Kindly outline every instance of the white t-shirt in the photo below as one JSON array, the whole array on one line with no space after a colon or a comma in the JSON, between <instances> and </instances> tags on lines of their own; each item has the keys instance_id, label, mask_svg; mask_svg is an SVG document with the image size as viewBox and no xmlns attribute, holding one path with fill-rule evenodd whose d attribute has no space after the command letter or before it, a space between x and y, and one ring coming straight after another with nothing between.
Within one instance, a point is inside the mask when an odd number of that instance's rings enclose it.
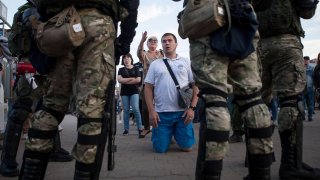
<instances>
[{"instance_id":1,"label":"white t-shirt","mask_svg":"<svg viewBox=\"0 0 320 180\"><path fill-rule=\"evenodd\" d=\"M153 84L154 88L154 92L155 112L165 112L184 111L184 108L179 107L178 102L178 91L170 74L162 58L156 60L152 62L150 66L145 79L145 83ZM168 63L173 71L178 82L181 88L194 81L192 72L191 67L191 63L189 59L177 56L176 60L167 58L168 59Z\"/></svg>"}]
</instances>

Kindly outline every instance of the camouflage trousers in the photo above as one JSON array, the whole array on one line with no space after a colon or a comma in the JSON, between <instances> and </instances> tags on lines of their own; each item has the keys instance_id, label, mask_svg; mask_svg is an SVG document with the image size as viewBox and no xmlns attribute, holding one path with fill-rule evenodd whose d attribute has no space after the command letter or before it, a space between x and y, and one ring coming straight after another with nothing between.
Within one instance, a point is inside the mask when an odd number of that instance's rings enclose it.
<instances>
[{"instance_id":1,"label":"camouflage trousers","mask_svg":"<svg viewBox=\"0 0 320 180\"><path fill-rule=\"evenodd\" d=\"M43 99L43 106L64 114L67 112L71 97L75 97L75 105L77 113L81 117L88 120L93 119L102 119L104 108L106 101L106 96L105 91L110 80L114 78L115 74L114 49L114 41L116 36L114 24L111 17L107 16L96 9L87 8L78 10L80 15L82 24L86 34L86 38L82 45L65 56L57 58L57 64L48 75L48 90ZM56 130L59 123L57 119L51 114L43 110L36 112L32 118L32 128L44 131ZM95 162L95 157L97 149L97 145L83 145L75 143L72 153L77 161L88 164ZM53 147L53 139L42 139L30 138L26 143L26 149L33 151L42 152L46 153L51 151ZM86 123L78 127L78 133L85 135L97 135L101 133L101 122L94 121ZM76 88L73 91L72 87Z\"/></svg>"},{"instance_id":2,"label":"camouflage trousers","mask_svg":"<svg viewBox=\"0 0 320 180\"><path fill-rule=\"evenodd\" d=\"M210 37L203 37L195 40L190 40L190 55L195 81L201 92L202 89L217 89L227 94L229 89L233 88L233 93L235 96L248 95L258 92L262 86L261 80L259 72L261 67L255 52L251 54L246 58L242 60L235 60L231 61L228 57L222 56L213 51L210 46ZM244 121L245 126L248 128L261 128L270 127L271 123L270 114L266 105L264 104L258 104L251 107L241 113L241 117ZM205 111L207 128L217 131L230 131L230 116L226 107L207 107ZM223 159L228 150L229 145L228 141L220 142L214 142L210 141L206 143L206 149L205 160L219 160ZM261 138L263 139L250 138L247 149L252 154L270 154L273 150L272 138ZM204 97L206 104L215 101L226 101L226 99L220 96L211 94L205 94ZM260 96L255 98L241 100L237 99L235 102L240 106L262 98Z\"/></svg>"},{"instance_id":3,"label":"camouflage trousers","mask_svg":"<svg viewBox=\"0 0 320 180\"><path fill-rule=\"evenodd\" d=\"M303 47L300 41L299 37L288 34L267 38L261 39L258 46L258 53L262 63L263 71L262 76L262 80L263 84L262 91L263 98L265 102L270 102L272 98L272 94L277 94L280 101L284 98L296 95L301 94L305 86L306 82L306 76L303 57L302 49ZM284 130L293 129L296 123L297 119L299 113L297 107L284 107L280 109L278 120L278 128L280 132L283 132ZM294 102L298 101L295 98L293 101Z\"/></svg>"}]
</instances>

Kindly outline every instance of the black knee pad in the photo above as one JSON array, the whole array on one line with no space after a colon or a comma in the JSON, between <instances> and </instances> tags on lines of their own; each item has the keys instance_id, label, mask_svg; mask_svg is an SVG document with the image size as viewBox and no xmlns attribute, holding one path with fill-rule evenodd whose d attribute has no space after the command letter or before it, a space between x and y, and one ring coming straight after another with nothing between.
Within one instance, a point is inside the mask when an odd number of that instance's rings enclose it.
<instances>
[{"instance_id":1,"label":"black knee pad","mask_svg":"<svg viewBox=\"0 0 320 180\"><path fill-rule=\"evenodd\" d=\"M8 116L9 120L16 124L21 124L28 118L29 114L30 113L32 112L31 107L33 103L32 99L28 98L18 98L14 103L11 110L10 111Z\"/></svg>"},{"instance_id":2,"label":"black knee pad","mask_svg":"<svg viewBox=\"0 0 320 180\"><path fill-rule=\"evenodd\" d=\"M204 88L200 89L199 95L197 96L202 99L204 103L206 108L211 107L227 107L226 98L227 100L228 94L218 89L214 88L210 87L212 88ZM214 95L222 97L224 99L226 99L223 101L209 101L209 102L204 99L205 94L206 95Z\"/></svg>"},{"instance_id":3,"label":"black knee pad","mask_svg":"<svg viewBox=\"0 0 320 180\"><path fill-rule=\"evenodd\" d=\"M94 162L90 164L85 164L77 161L76 164L76 171L81 172L88 172L92 178L92 179L96 179L93 177L98 177L101 168L104 151L106 140L107 142L107 133L106 129L102 129L107 127L104 121L103 123L103 118L87 118L79 117L78 120L78 128L87 123L93 122L98 123L102 123L102 125L101 134L93 135L87 135L79 133L78 134L77 143L84 145L94 145L98 146L95 158L95 162Z\"/></svg>"},{"instance_id":4,"label":"black knee pad","mask_svg":"<svg viewBox=\"0 0 320 180\"><path fill-rule=\"evenodd\" d=\"M274 154L273 152L268 154L253 154L248 151L248 156L249 166L253 167L257 167L262 168L269 167L272 163L274 158ZM247 132L246 135L248 139L253 138L258 139L271 138L273 133L272 126L268 126L270 127L260 128L247 128Z\"/></svg>"},{"instance_id":5,"label":"black knee pad","mask_svg":"<svg viewBox=\"0 0 320 180\"><path fill-rule=\"evenodd\" d=\"M40 104L39 110L41 110L45 111L50 114L54 117L55 117L55 118L58 122L59 125L62 121L65 115L65 113L57 111L53 109L47 107L42 104L41 106Z\"/></svg>"},{"instance_id":6,"label":"black knee pad","mask_svg":"<svg viewBox=\"0 0 320 180\"><path fill-rule=\"evenodd\" d=\"M244 95L234 95L234 101L236 102L238 100L248 100L253 99L259 97L260 97L259 99L252 101L246 104L242 105L237 104L239 108L240 113L242 113L248 109L256 105L263 104L265 104L263 100L261 99L261 95L260 91L250 94Z\"/></svg>"},{"instance_id":7,"label":"black knee pad","mask_svg":"<svg viewBox=\"0 0 320 180\"><path fill-rule=\"evenodd\" d=\"M296 95L280 98L279 99L280 108L287 107L297 108L298 112L299 112L299 116L304 120L305 116L304 105L303 99L303 95L301 94L297 94L299 95Z\"/></svg>"}]
</instances>

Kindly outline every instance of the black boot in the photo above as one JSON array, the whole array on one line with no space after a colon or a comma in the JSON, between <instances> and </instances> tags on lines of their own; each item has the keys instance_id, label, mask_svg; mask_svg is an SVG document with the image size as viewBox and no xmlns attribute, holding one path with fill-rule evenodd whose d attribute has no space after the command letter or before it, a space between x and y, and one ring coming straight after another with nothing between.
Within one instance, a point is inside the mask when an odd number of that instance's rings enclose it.
<instances>
[{"instance_id":1,"label":"black boot","mask_svg":"<svg viewBox=\"0 0 320 180\"><path fill-rule=\"evenodd\" d=\"M23 162L21 167L21 171L19 176L19 180L43 180L44 178L48 162L49 154L50 153L43 153L26 150L25 151L23 157Z\"/></svg>"},{"instance_id":2,"label":"black boot","mask_svg":"<svg viewBox=\"0 0 320 180\"><path fill-rule=\"evenodd\" d=\"M90 168L91 167L83 163L76 161L75 169L74 180L93 180L93 173L89 171Z\"/></svg>"},{"instance_id":3,"label":"black boot","mask_svg":"<svg viewBox=\"0 0 320 180\"><path fill-rule=\"evenodd\" d=\"M279 171L279 176L281 180L319 180L320 178L320 169L311 167L301 161L302 157L302 155L300 159L299 156L299 148L301 149L303 147L298 147L297 148L297 144L295 144L291 143L292 134L291 130L287 130L283 132L279 132L280 136L281 143L282 149L281 163Z\"/></svg>"},{"instance_id":4,"label":"black boot","mask_svg":"<svg viewBox=\"0 0 320 180\"><path fill-rule=\"evenodd\" d=\"M19 175L18 163L16 161L17 150L18 150L20 139L22 127L22 123L18 124L17 124L11 119L9 119L6 126L3 143L3 148L1 156L1 160L0 171L1 174L6 177L14 177Z\"/></svg>"},{"instance_id":5,"label":"black boot","mask_svg":"<svg viewBox=\"0 0 320 180\"><path fill-rule=\"evenodd\" d=\"M60 134L61 133L57 132L54 141L54 149L52 153L50 153L49 161L54 162L65 162L72 161L73 159L73 158L69 153L68 151L64 150L61 146Z\"/></svg>"},{"instance_id":6,"label":"black boot","mask_svg":"<svg viewBox=\"0 0 320 180\"><path fill-rule=\"evenodd\" d=\"M16 162L16 158L17 152L19 145L23 123L28 117L30 112L31 112L31 107L33 102L31 99L27 98L20 98L13 104L12 109L9 113L9 116L4 135L3 146L1 157L0 173L4 176L9 177L14 177L19 175L18 163Z\"/></svg>"},{"instance_id":7,"label":"black boot","mask_svg":"<svg viewBox=\"0 0 320 180\"><path fill-rule=\"evenodd\" d=\"M205 145L206 141L205 137L206 127L206 123L207 122L203 121L201 123L200 121L199 140L198 153L196 167L196 172L195 174L196 178L194 179L199 180L220 180L221 176L222 166L222 160L213 161L205 161L206 146Z\"/></svg>"},{"instance_id":8,"label":"black boot","mask_svg":"<svg viewBox=\"0 0 320 180\"><path fill-rule=\"evenodd\" d=\"M273 153L267 154L255 154L255 155L247 153L249 169L249 175L244 178L244 180L270 180L271 178L270 171L270 167L272 163L273 155Z\"/></svg>"},{"instance_id":9,"label":"black boot","mask_svg":"<svg viewBox=\"0 0 320 180\"><path fill-rule=\"evenodd\" d=\"M269 180L271 179L270 172L270 167L266 168L254 168L250 169L249 167L249 174L251 174L242 179L247 180Z\"/></svg>"}]
</instances>

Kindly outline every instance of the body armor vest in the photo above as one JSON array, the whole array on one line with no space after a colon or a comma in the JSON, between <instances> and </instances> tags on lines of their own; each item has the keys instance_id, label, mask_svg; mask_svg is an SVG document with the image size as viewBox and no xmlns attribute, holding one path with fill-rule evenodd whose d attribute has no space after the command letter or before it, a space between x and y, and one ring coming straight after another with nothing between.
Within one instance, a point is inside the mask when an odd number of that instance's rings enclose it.
<instances>
[{"instance_id":1,"label":"body armor vest","mask_svg":"<svg viewBox=\"0 0 320 180\"><path fill-rule=\"evenodd\" d=\"M55 14L59 12L63 9L71 5L75 5L75 7L84 8L96 8L111 16L117 21L119 21L122 17L123 19L121 11L124 8L118 8L120 7L119 2L118 0L33 0L38 10L41 15L49 15Z\"/></svg>"},{"instance_id":2,"label":"body armor vest","mask_svg":"<svg viewBox=\"0 0 320 180\"><path fill-rule=\"evenodd\" d=\"M291 34L299 36L304 37L304 32L302 28L299 15L297 13L296 9L295 9L291 0L275 0L270 8L264 11L258 12L257 13L256 12L259 23L259 32L262 38L267 37L274 36L282 34Z\"/></svg>"}]
</instances>

